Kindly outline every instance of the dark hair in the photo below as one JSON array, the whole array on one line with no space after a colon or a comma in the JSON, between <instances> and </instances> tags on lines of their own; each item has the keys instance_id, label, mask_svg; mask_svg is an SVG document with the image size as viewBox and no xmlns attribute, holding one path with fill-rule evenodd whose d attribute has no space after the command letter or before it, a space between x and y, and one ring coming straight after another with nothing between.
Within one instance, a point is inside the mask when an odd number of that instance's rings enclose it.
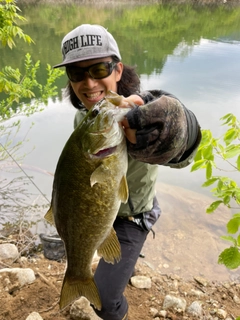
<instances>
[{"instance_id":1,"label":"dark hair","mask_svg":"<svg viewBox=\"0 0 240 320\"><path fill-rule=\"evenodd\" d=\"M130 95L138 93L140 90L140 80L135 70L135 67L130 66L123 64L123 70L121 78L119 82L117 82L117 93L126 97L130 96ZM85 108L74 92L70 83L70 81L69 80L66 89L65 95L68 96L72 104L75 108L80 109ZM119 59L114 56L113 55L112 60L117 63L120 62ZM115 69L119 68L116 64Z\"/></svg>"}]
</instances>

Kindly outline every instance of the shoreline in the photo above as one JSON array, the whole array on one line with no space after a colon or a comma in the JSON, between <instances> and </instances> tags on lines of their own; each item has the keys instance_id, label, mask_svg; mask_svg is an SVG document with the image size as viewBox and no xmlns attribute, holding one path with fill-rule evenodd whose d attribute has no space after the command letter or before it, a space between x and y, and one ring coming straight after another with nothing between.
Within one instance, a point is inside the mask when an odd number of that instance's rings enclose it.
<instances>
[{"instance_id":1,"label":"shoreline","mask_svg":"<svg viewBox=\"0 0 240 320\"><path fill-rule=\"evenodd\" d=\"M16 5L21 4L58 4L56 5L63 4L68 4L91 5L125 5L125 4L132 5L145 5L160 4L164 5L169 4L180 4L203 5L236 5L240 4L240 0L102 0L100 4L98 0L42 0L18 0Z\"/></svg>"}]
</instances>

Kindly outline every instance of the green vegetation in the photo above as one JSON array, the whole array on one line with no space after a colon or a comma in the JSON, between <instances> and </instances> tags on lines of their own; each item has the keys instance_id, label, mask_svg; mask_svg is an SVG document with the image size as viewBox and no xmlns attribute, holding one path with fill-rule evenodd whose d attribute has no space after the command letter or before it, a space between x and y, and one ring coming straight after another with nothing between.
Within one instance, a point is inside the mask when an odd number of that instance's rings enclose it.
<instances>
[{"instance_id":1,"label":"green vegetation","mask_svg":"<svg viewBox=\"0 0 240 320\"><path fill-rule=\"evenodd\" d=\"M0 106L0 122L20 114L29 115L39 110L38 108L42 103L46 104L49 97L57 96L57 88L54 84L57 78L61 76L63 72L60 70L53 70L48 63L47 67L48 77L44 85L40 84L37 79L37 72L40 67L40 61L33 63L31 56L28 52L25 56L24 65L24 73L21 73L18 68L15 69L10 66L4 66L0 72L0 92L5 93L5 98L1 99ZM7 46L11 49L16 46L15 38L19 38L28 43L32 43L33 41L30 36L26 35L23 31L17 24L18 21L26 21L26 19L18 13L20 10L16 5L14 0L0 0L0 41L3 47ZM32 90L37 88L39 92L37 96ZM33 102L32 98L37 98Z\"/></svg>"},{"instance_id":2,"label":"green vegetation","mask_svg":"<svg viewBox=\"0 0 240 320\"><path fill-rule=\"evenodd\" d=\"M19 8L15 6L13 1L7 0L6 1L2 0L0 2L5 4L3 6L1 3L0 10L0 38L3 46L7 45L12 49L13 46L15 46L14 38L17 37L21 38L26 42L30 43L34 41L28 36L29 35L24 34L21 28L16 25L14 25L17 21L17 20L21 21L25 21L26 19L22 16L18 14Z\"/></svg>"},{"instance_id":3,"label":"green vegetation","mask_svg":"<svg viewBox=\"0 0 240 320\"><path fill-rule=\"evenodd\" d=\"M48 77L45 85L40 84L37 79L37 72L40 66L40 62L39 60L34 64L29 53L27 53L25 57L25 74L21 74L20 69L14 69L9 66L4 67L0 73L0 92L2 91L6 94L7 98L0 101L0 119L5 120L11 118L16 115L23 114L28 116L34 112L42 110L37 108L42 104L48 105L48 98L57 95L57 88L54 83L58 77L62 74L62 70L53 70L49 64L47 65ZM38 90L37 100L32 101L36 96L33 90L39 89Z\"/></svg>"},{"instance_id":4,"label":"green vegetation","mask_svg":"<svg viewBox=\"0 0 240 320\"><path fill-rule=\"evenodd\" d=\"M0 71L0 91L1 95L0 106L0 170L3 171L7 162L18 161L22 160L25 156L21 154L21 147L26 140L26 137L20 141L17 136L21 125L19 118L15 121L15 116L28 116L34 112L42 110L44 105L48 104L48 99L57 95L58 91L55 82L64 72L60 70L53 70L49 64L47 66L47 75L44 85L38 81L38 72L40 68L40 61L33 62L30 53L25 53L24 66L22 73L18 68L14 68L6 65ZM0 0L0 37L1 53L5 53L6 49L13 50L19 46L17 39L23 40L28 44L33 43L32 38L23 32L18 23L26 22L25 18L19 14L20 10L16 5L16 1L12 0ZM5 213L9 212L16 213L14 220L20 215L22 217L25 212L30 210L31 205L25 203L26 198L30 197L25 186L31 181L26 177L21 177L10 180L1 177L0 184L0 194L1 212ZM33 205L32 208L36 210L37 205Z\"/></svg>"},{"instance_id":5,"label":"green vegetation","mask_svg":"<svg viewBox=\"0 0 240 320\"><path fill-rule=\"evenodd\" d=\"M206 174L206 180L202 186L207 187L214 185L214 187L211 191L214 197L218 199L210 204L206 211L208 213L213 213L221 204L233 211L237 211L232 217L227 224L227 228L228 236L222 236L222 239L229 241L232 245L223 251L219 256L218 262L225 265L228 269L234 269L240 267L240 188L236 181L226 175L215 175L214 172L228 172L235 175L237 180L239 181L240 171L240 121L232 114L227 114L221 119L227 128L224 134L219 138L214 138L210 130L202 130L203 137L192 167L192 171L200 169L204 169ZM221 165L223 162L228 165L227 169L222 169Z\"/></svg>"},{"instance_id":6,"label":"green vegetation","mask_svg":"<svg viewBox=\"0 0 240 320\"><path fill-rule=\"evenodd\" d=\"M222 4L215 6L204 6L185 4L177 5L163 4L158 4L129 6L129 4L104 7L80 5L75 4L69 5L57 4L41 4L32 6L22 5L21 8L24 14L32 23L31 28L27 23L23 22L25 30L37 41L38 50L35 55L40 51L41 61L49 61L52 65L61 60L60 44L63 37L70 30L76 27L78 23L96 23L105 26L113 34L117 41L121 50L123 60L126 64L137 65L137 70L139 74L144 74L151 75L153 72L160 73L169 55L175 54L177 47L182 49L177 51L183 57L187 56L192 49L192 46L198 44L202 38L216 40L231 41L240 37L240 31L237 35L235 31L240 29L240 7L232 7ZM49 51L43 48L49 48L57 55L49 57ZM32 50L36 49L32 45ZM63 81L62 86L66 86Z\"/></svg>"}]
</instances>

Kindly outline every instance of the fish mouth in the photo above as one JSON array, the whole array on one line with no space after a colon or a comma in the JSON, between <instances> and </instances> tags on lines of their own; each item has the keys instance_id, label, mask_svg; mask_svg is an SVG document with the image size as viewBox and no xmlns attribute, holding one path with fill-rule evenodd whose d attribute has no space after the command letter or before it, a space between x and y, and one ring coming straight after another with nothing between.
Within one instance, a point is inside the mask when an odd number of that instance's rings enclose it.
<instances>
[{"instance_id":1,"label":"fish mouth","mask_svg":"<svg viewBox=\"0 0 240 320\"><path fill-rule=\"evenodd\" d=\"M117 147L115 147L117 146L111 147L109 148L103 149L92 155L95 157L99 158L103 158L108 156L115 152L115 151Z\"/></svg>"}]
</instances>

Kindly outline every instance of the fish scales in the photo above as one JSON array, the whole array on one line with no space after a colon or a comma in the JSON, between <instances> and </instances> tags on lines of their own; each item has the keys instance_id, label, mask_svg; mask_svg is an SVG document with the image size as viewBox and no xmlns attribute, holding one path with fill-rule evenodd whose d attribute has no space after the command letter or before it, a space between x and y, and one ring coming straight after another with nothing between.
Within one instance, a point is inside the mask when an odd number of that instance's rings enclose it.
<instances>
[{"instance_id":1,"label":"fish scales","mask_svg":"<svg viewBox=\"0 0 240 320\"><path fill-rule=\"evenodd\" d=\"M91 265L95 251L109 263L114 263L119 261L121 257L120 245L113 227L113 223L116 217L121 202L126 202L128 198L128 189L126 180L127 160L126 140L119 122L128 109L117 108L121 101L121 97L114 93L110 92L104 99L91 108L83 120L74 131L67 142L61 154L56 168L53 185L51 206L44 218L48 221L55 224L57 230L65 245L67 261L67 267L63 282L60 299L60 310L79 297L84 295L97 309L101 309L101 303L98 291L94 281Z\"/></svg>"}]
</instances>

